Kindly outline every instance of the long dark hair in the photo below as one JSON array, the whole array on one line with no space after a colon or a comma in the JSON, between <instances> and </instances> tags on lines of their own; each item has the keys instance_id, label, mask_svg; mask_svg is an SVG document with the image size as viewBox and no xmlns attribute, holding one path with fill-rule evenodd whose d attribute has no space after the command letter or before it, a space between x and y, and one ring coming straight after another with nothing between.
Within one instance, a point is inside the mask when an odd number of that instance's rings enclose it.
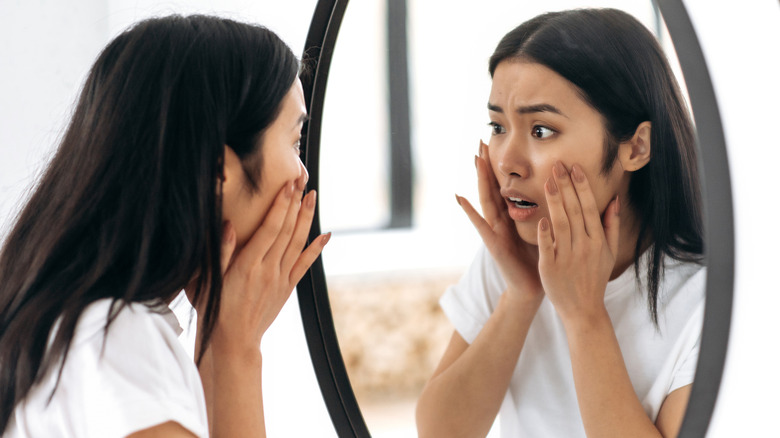
<instances>
[{"instance_id":1,"label":"long dark hair","mask_svg":"<svg viewBox=\"0 0 780 438\"><path fill-rule=\"evenodd\" d=\"M80 314L90 304L105 297L113 300L105 330L124 305L133 302L168 302L196 277L195 303L205 300L205 312L199 315L204 332L200 352L205 350L219 310L221 286L220 255L222 232L221 205L221 178L225 144L232 148L241 159L253 190L258 190L261 135L280 112L280 104L296 78L300 64L288 46L266 28L208 16L172 16L142 21L115 38L100 54L85 83L71 121L57 151L6 240L0 258L0 431L4 431L14 408L54 366L65 362ZM47 349L47 342L56 323L58 327Z\"/></svg>"},{"instance_id":2,"label":"long dark hair","mask_svg":"<svg viewBox=\"0 0 780 438\"><path fill-rule=\"evenodd\" d=\"M505 60L522 59L542 64L564 77L578 88L584 100L602 115L605 121L606 134L603 169L605 173L615 164L619 143L630 139L642 121L651 121L651 159L647 165L635 172L630 181L628 202L638 211L640 220L640 230L634 253L636 271L639 276L639 260L646 241L653 241L649 255L647 281L649 312L654 323L658 323L657 308L659 284L663 276L664 255L680 260L701 263L703 250L703 234L698 165L693 125L678 85L665 56L656 39L642 24L629 14L615 9L581 9L540 15L515 28L502 38L489 61L489 71L492 77L498 64Z\"/></svg>"}]
</instances>

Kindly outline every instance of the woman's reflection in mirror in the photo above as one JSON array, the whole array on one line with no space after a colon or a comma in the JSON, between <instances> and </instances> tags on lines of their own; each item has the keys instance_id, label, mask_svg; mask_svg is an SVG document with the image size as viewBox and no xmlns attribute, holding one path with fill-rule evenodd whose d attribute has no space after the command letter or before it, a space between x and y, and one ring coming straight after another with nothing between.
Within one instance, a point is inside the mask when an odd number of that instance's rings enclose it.
<instances>
[{"instance_id":1,"label":"woman's reflection in mirror","mask_svg":"<svg viewBox=\"0 0 780 438\"><path fill-rule=\"evenodd\" d=\"M466 275L441 298L441 306L456 328L439 364L417 403L417 423L420 437L486 436L498 414L502 436L568 437L585 436L676 436L684 415L696 365L703 313L705 269L702 265L702 223L694 130L680 90L658 41L640 22L623 12L609 8L548 13L529 20L504 36L488 62L493 84L487 104L492 135L475 156L482 216L464 198L456 198L485 243Z\"/></svg>"},{"instance_id":2,"label":"woman's reflection in mirror","mask_svg":"<svg viewBox=\"0 0 780 438\"><path fill-rule=\"evenodd\" d=\"M266 28L208 16L171 16L142 21L118 36L103 50L91 70L60 146L4 243L0 263L0 428L7 437L101 436L265 436L262 400L260 340L303 274L320 252L330 236L322 235L305 247L315 205L315 192L303 196L308 175L299 158L301 129L306 117L297 59L283 41ZM180 328L167 305L184 289L199 317L194 361L176 338Z\"/></svg>"}]
</instances>

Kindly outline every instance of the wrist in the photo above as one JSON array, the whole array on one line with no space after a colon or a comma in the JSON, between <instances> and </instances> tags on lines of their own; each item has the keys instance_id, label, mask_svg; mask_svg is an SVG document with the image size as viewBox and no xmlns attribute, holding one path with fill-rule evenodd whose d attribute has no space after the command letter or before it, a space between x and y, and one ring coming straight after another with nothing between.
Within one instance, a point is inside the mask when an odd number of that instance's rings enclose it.
<instances>
[{"instance_id":1,"label":"wrist","mask_svg":"<svg viewBox=\"0 0 780 438\"><path fill-rule=\"evenodd\" d=\"M544 290L541 288L536 289L528 287L522 288L514 287L510 285L506 289L504 294L513 302L520 306L540 305L545 296Z\"/></svg>"},{"instance_id":2,"label":"wrist","mask_svg":"<svg viewBox=\"0 0 780 438\"><path fill-rule=\"evenodd\" d=\"M564 314L558 312L567 333L576 333L583 334L607 328L612 328L611 318L603 304L590 309L578 309L575 311Z\"/></svg>"},{"instance_id":3,"label":"wrist","mask_svg":"<svg viewBox=\"0 0 780 438\"><path fill-rule=\"evenodd\" d=\"M544 298L544 293L530 293L513 290L509 287L501 296L499 300L499 305L511 308L513 313L528 312L535 314L541 305Z\"/></svg>"},{"instance_id":4,"label":"wrist","mask_svg":"<svg viewBox=\"0 0 780 438\"><path fill-rule=\"evenodd\" d=\"M233 361L240 365L253 366L259 366L262 362L262 356L259 343L257 343L243 339L237 336L222 336L216 328L208 345L208 351L213 357L215 361Z\"/></svg>"}]
</instances>

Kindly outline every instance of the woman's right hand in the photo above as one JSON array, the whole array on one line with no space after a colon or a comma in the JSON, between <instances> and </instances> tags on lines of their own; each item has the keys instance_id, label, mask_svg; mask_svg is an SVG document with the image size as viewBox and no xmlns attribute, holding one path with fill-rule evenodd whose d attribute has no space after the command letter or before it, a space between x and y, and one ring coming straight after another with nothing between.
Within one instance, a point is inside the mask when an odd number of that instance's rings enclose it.
<instances>
[{"instance_id":1,"label":"woman's right hand","mask_svg":"<svg viewBox=\"0 0 780 438\"><path fill-rule=\"evenodd\" d=\"M465 198L456 195L456 199L475 227L498 266L507 285L507 293L518 297L535 298L541 300L544 294L538 270L538 249L522 240L517 231L514 222L508 214L506 203L500 193L500 188L491 166L487 145L480 141L479 156L475 156L475 164L477 171L480 202L484 216L483 218Z\"/></svg>"},{"instance_id":2,"label":"woman's right hand","mask_svg":"<svg viewBox=\"0 0 780 438\"><path fill-rule=\"evenodd\" d=\"M230 223L226 223L223 233L222 258L223 282L220 310L211 342L221 350L228 348L233 352L257 351L263 335L276 317L298 282L320 254L331 234L320 235L304 250L313 217L317 193L313 190L301 199L305 183L305 176L290 182L280 190L262 223L244 247L235 256L236 234Z\"/></svg>"}]
</instances>

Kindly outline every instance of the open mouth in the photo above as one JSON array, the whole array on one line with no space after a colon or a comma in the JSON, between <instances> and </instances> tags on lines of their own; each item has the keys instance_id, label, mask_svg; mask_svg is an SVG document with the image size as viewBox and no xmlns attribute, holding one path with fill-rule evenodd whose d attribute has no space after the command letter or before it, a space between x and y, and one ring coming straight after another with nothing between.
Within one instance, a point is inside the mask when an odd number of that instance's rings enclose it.
<instances>
[{"instance_id":1,"label":"open mouth","mask_svg":"<svg viewBox=\"0 0 780 438\"><path fill-rule=\"evenodd\" d=\"M508 200L513 203L515 207L519 208L528 209L533 208L539 206L537 204L520 198L509 197Z\"/></svg>"}]
</instances>

